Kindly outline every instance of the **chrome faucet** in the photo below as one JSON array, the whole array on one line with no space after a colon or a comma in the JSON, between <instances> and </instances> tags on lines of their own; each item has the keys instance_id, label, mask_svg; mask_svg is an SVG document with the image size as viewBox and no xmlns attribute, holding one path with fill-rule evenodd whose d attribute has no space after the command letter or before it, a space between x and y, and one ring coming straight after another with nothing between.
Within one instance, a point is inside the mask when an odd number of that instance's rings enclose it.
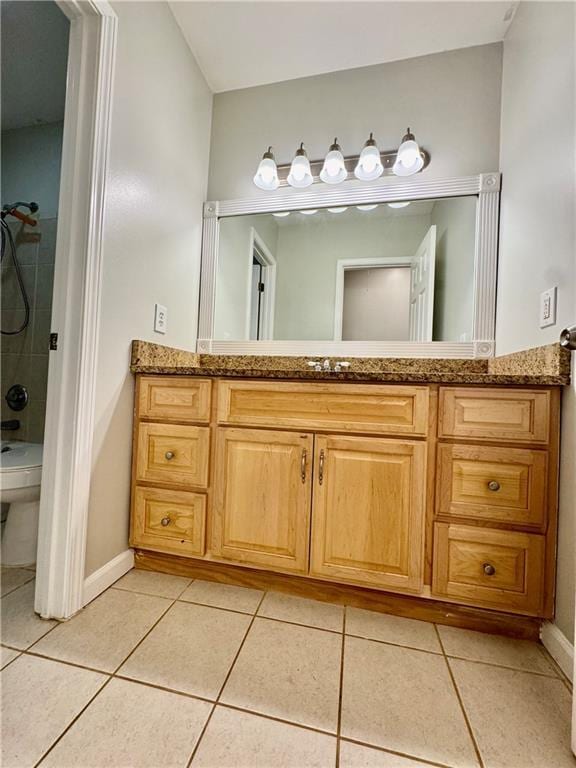
<instances>
[{"instance_id":1,"label":"chrome faucet","mask_svg":"<svg viewBox=\"0 0 576 768\"><path fill-rule=\"evenodd\" d=\"M334 364L334 368L333 369L330 361L327 357L322 363L316 360L308 361L308 366L312 368L317 372L326 372L324 373L333 372L340 372L344 369L350 367L350 362L346 361L339 361Z\"/></svg>"}]
</instances>

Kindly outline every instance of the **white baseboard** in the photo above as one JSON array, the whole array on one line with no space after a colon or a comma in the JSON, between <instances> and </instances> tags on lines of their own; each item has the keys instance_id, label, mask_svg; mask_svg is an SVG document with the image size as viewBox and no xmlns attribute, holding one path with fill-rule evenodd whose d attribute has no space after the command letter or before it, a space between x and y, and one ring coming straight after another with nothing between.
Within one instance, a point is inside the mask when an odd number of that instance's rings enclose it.
<instances>
[{"instance_id":1,"label":"white baseboard","mask_svg":"<svg viewBox=\"0 0 576 768\"><path fill-rule=\"evenodd\" d=\"M540 635L542 643L567 677L571 680L573 679L574 659L574 647L558 627L551 622L546 621L542 624Z\"/></svg>"},{"instance_id":2,"label":"white baseboard","mask_svg":"<svg viewBox=\"0 0 576 768\"><path fill-rule=\"evenodd\" d=\"M118 555L85 579L83 589L83 607L104 591L122 576L134 567L134 553L132 549L128 549Z\"/></svg>"}]
</instances>

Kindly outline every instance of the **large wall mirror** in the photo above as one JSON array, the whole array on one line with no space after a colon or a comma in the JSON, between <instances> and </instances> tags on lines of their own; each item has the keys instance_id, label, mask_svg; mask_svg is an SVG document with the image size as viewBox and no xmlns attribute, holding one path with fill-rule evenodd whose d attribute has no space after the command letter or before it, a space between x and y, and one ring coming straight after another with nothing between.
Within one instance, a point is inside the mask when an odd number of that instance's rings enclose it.
<instances>
[{"instance_id":1,"label":"large wall mirror","mask_svg":"<svg viewBox=\"0 0 576 768\"><path fill-rule=\"evenodd\" d=\"M346 190L322 190L248 201L227 201L206 204L202 272L199 351L214 353L471 357L493 355L499 174L487 174L463 179L429 182L419 180Z\"/></svg>"}]
</instances>

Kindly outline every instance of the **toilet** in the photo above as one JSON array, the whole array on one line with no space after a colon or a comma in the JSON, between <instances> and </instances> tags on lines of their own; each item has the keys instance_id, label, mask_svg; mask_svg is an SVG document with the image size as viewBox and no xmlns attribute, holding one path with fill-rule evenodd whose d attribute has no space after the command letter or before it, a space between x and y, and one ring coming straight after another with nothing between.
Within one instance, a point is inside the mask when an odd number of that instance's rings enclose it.
<instances>
[{"instance_id":1,"label":"toilet","mask_svg":"<svg viewBox=\"0 0 576 768\"><path fill-rule=\"evenodd\" d=\"M36 562L39 507L42 467L42 444L13 441L2 441L0 451L0 502L9 504L8 514L2 536L0 561L3 566L23 566L32 565Z\"/></svg>"}]
</instances>

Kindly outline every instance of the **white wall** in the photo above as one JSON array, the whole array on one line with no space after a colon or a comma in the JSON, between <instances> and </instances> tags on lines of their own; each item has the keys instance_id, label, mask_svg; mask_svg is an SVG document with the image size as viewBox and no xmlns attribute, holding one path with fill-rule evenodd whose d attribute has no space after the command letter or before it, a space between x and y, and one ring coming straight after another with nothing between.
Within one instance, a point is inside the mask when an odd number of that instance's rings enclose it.
<instances>
[{"instance_id":1,"label":"white wall","mask_svg":"<svg viewBox=\"0 0 576 768\"><path fill-rule=\"evenodd\" d=\"M435 287L434 308L434 332L433 336L434 340L472 341L472 310L474 297L473 284L477 200L475 196L436 201L432 210L431 221L437 228Z\"/></svg>"},{"instance_id":2,"label":"white wall","mask_svg":"<svg viewBox=\"0 0 576 768\"><path fill-rule=\"evenodd\" d=\"M39 214L42 219L56 218L58 214L58 202L62 148L63 122L58 122L43 125L18 128L2 132L2 142L1 205L17 201L36 202L40 205Z\"/></svg>"},{"instance_id":3,"label":"white wall","mask_svg":"<svg viewBox=\"0 0 576 768\"><path fill-rule=\"evenodd\" d=\"M103 289L99 349L94 457L89 519L86 571L88 575L127 548L129 511L133 378L129 371L130 340L137 338L192 349L196 339L202 203L205 198L212 96L166 2L112 2L119 21L109 174L104 240ZM168 332L163 337L153 332L154 301L168 307Z\"/></svg>"},{"instance_id":4,"label":"white wall","mask_svg":"<svg viewBox=\"0 0 576 768\"><path fill-rule=\"evenodd\" d=\"M497 353L501 354L557 341L561 327L576 322L575 198L575 119L574 115L575 71L574 45L575 7L573 3L521 2L504 44L501 141L502 192L497 327ZM561 485L556 620L558 627L572 641L574 636L576 511L576 370L571 388L566 388L563 405ZM555 326L542 330L538 324L539 293L554 285L558 285L558 320Z\"/></svg>"},{"instance_id":5,"label":"white wall","mask_svg":"<svg viewBox=\"0 0 576 768\"><path fill-rule=\"evenodd\" d=\"M374 132L382 150L396 148L407 126L412 128L420 142L431 152L432 161L425 175L438 178L498 170L498 158L502 44L497 43L363 68L229 92L215 94L209 182L210 200L266 195L254 186L252 178L263 151L272 144L278 163L290 161L300 141L305 141L310 159L323 157L336 134L345 153L353 154L360 151L370 131Z\"/></svg>"}]
</instances>

